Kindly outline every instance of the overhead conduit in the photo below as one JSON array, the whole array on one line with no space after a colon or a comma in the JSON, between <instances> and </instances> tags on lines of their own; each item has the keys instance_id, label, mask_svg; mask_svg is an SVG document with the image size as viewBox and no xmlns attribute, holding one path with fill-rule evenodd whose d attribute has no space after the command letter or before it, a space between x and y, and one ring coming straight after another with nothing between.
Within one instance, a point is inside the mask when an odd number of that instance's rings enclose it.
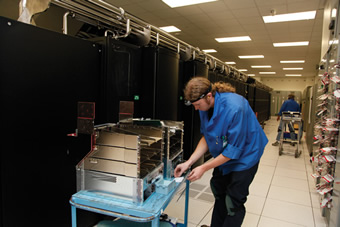
<instances>
[{"instance_id":1,"label":"overhead conduit","mask_svg":"<svg viewBox=\"0 0 340 227\"><path fill-rule=\"evenodd\" d=\"M199 60L208 64L211 70L219 70L219 72L238 80L245 82L249 81L247 75L233 67L214 57L201 51L198 47L194 47L187 43L154 26L149 24L142 20L124 11L124 9L116 7L102 0L51 0L51 3L70 11L63 16L63 32L67 35L67 17L70 15L76 19L100 28L105 30L105 35L112 34L113 39L121 39L132 35L138 38L138 45L145 46L151 43L157 46L161 46L170 49L179 53L184 61L190 60ZM259 81L255 81L254 86L269 91L273 90Z\"/></svg>"}]
</instances>

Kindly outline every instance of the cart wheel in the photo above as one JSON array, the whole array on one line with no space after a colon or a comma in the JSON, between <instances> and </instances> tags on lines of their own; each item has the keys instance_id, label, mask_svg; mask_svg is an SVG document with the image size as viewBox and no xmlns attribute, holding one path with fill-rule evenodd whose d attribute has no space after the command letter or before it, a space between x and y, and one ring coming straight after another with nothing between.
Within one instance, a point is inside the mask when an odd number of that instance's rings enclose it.
<instances>
[{"instance_id":1,"label":"cart wheel","mask_svg":"<svg viewBox=\"0 0 340 227\"><path fill-rule=\"evenodd\" d=\"M298 152L300 151L296 150L295 153L295 158L298 158L299 157L301 153Z\"/></svg>"}]
</instances>

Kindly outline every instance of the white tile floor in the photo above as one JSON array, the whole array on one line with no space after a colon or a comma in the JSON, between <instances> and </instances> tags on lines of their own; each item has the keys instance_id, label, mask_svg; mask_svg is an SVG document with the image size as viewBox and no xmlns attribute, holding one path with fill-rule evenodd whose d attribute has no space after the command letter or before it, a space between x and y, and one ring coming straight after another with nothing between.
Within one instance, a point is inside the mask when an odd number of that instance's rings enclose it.
<instances>
[{"instance_id":1,"label":"white tile floor","mask_svg":"<svg viewBox=\"0 0 340 227\"><path fill-rule=\"evenodd\" d=\"M279 157L278 148L271 145L275 140L278 124L275 117L266 122L264 130L269 140L269 142L262 157L256 177L250 187L250 194L245 205L247 211L242 227L296 227L300 226L313 227L327 227L326 221L321 215L319 207L318 196L315 191L313 178L310 175L312 168L304 139L300 145L303 154L298 158L294 157L294 148L287 144L284 145L284 154ZM209 182L211 176L212 170L204 174L201 179L190 184L189 212L188 219L189 223L188 227L195 227L205 224L209 225L212 213L213 203L213 196L210 191ZM178 193L164 212L172 217L177 217L182 223L184 218L184 195L177 201L180 193Z\"/></svg>"}]
</instances>

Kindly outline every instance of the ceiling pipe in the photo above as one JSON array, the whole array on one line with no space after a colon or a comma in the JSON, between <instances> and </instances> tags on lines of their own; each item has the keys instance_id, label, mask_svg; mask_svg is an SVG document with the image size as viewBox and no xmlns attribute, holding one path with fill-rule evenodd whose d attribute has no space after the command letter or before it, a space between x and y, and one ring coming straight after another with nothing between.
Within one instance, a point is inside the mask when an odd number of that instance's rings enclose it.
<instances>
[{"instance_id":1,"label":"ceiling pipe","mask_svg":"<svg viewBox=\"0 0 340 227\"><path fill-rule=\"evenodd\" d=\"M125 33L121 35L116 34L117 39L121 38L125 38L131 34L140 35L144 33L146 28L148 28L150 33L149 41L143 43L149 44L150 41L154 42L156 46L163 46L184 54L180 56L188 56L188 48L192 54L192 59L205 60L206 56L214 61L214 69L223 67L236 72L240 73L237 69L208 54L201 52L199 48L191 46L191 45L154 26L149 24L130 14L124 11L124 9L116 7L102 0L50 0L53 4L72 11L72 13L81 15L95 21L103 27L110 30L113 28L117 28L123 30L125 29ZM65 27L66 31L67 33L67 27ZM269 91L271 88L267 87Z\"/></svg>"}]
</instances>

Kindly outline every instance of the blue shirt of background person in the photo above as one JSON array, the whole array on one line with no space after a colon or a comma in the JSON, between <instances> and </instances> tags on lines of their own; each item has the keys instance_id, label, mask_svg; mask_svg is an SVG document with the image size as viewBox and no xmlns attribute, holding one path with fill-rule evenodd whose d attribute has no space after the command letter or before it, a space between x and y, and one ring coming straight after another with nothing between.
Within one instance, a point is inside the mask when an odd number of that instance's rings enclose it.
<instances>
[{"instance_id":1,"label":"blue shirt of background person","mask_svg":"<svg viewBox=\"0 0 340 227\"><path fill-rule=\"evenodd\" d=\"M288 111L292 111L301 112L300 107L300 105L294 100L294 96L293 95L289 95L287 100L283 103L278 114L280 116L282 116L282 112Z\"/></svg>"},{"instance_id":2,"label":"blue shirt of background person","mask_svg":"<svg viewBox=\"0 0 340 227\"><path fill-rule=\"evenodd\" d=\"M204 136L209 147L209 151L214 158L221 154L232 159L218 167L226 174L232 171L240 171L248 169L258 163L263 153L264 148L267 144L268 140L247 100L241 96L235 93L220 93L216 92L215 97L215 108L212 116L209 120L208 111L199 111L201 122L201 132Z\"/></svg>"},{"instance_id":3,"label":"blue shirt of background person","mask_svg":"<svg viewBox=\"0 0 340 227\"><path fill-rule=\"evenodd\" d=\"M288 96L288 100L285 101L282 105L278 114L277 121L279 121L280 120L280 116L282 116L282 112L288 111L301 112L300 105L294 100L295 96L293 94L289 94ZM281 118L278 128L278 133L276 139L277 140L273 143L272 144L273 146L277 146L281 143L280 142L282 136L282 132L284 125L284 124ZM296 140L295 130L292 124L293 123L289 123L287 124L290 132L290 137L293 141ZM296 145L293 143L291 143L291 145Z\"/></svg>"}]
</instances>

